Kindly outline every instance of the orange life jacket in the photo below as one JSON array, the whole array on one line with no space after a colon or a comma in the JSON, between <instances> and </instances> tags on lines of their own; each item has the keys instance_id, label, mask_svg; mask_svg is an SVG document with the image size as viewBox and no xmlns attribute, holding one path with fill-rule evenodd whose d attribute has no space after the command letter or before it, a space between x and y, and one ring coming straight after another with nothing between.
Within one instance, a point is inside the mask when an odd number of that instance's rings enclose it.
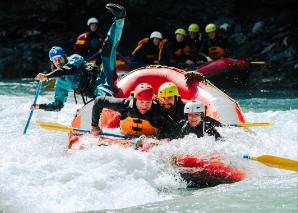
<instances>
[{"instance_id":1,"label":"orange life jacket","mask_svg":"<svg viewBox=\"0 0 298 213\"><path fill-rule=\"evenodd\" d=\"M222 48L218 46L211 46L213 47L209 47L208 50L208 56L212 58L213 59L218 59L224 57L226 54L225 50Z\"/></svg>"},{"instance_id":2,"label":"orange life jacket","mask_svg":"<svg viewBox=\"0 0 298 213\"><path fill-rule=\"evenodd\" d=\"M137 47L133 50L132 55L134 55L136 51L137 52L146 42L147 44L150 40L150 38L145 38L141 40L140 40L137 45Z\"/></svg>"},{"instance_id":3,"label":"orange life jacket","mask_svg":"<svg viewBox=\"0 0 298 213\"><path fill-rule=\"evenodd\" d=\"M127 135L133 135L137 136L144 135L150 136L148 135L155 135L157 132L157 128L153 127L150 123L149 121L137 118L133 118L129 116L123 120L120 121L120 129L122 134Z\"/></svg>"}]
</instances>

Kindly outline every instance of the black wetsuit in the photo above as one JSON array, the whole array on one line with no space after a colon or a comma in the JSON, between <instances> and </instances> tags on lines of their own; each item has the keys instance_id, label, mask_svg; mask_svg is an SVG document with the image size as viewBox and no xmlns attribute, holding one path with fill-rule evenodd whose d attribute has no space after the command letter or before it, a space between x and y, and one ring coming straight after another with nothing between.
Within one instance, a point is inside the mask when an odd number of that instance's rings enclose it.
<instances>
[{"instance_id":1,"label":"black wetsuit","mask_svg":"<svg viewBox=\"0 0 298 213\"><path fill-rule=\"evenodd\" d=\"M175 106L170 110L164 110L168 115L172 123L171 125L163 126L158 130L157 137L160 139L168 138L171 139L177 138L179 130L180 130L179 126L179 122L184 119L185 119L184 109L185 103L183 103L180 97L178 97Z\"/></svg>"},{"instance_id":2,"label":"black wetsuit","mask_svg":"<svg viewBox=\"0 0 298 213\"><path fill-rule=\"evenodd\" d=\"M171 129L171 126L174 126L171 120L168 115L160 105L158 101L153 100L152 106L150 110L144 114L141 114L136 107L135 100L134 98L117 98L109 96L100 96L95 99L92 112L92 123L91 125L95 127L98 126L99 120L100 115L103 108L107 108L116 111L120 113L120 119L122 120L128 117L128 116L145 120L149 121L152 126L156 128L166 127Z\"/></svg>"},{"instance_id":3,"label":"black wetsuit","mask_svg":"<svg viewBox=\"0 0 298 213\"><path fill-rule=\"evenodd\" d=\"M201 122L198 126L194 127L194 128L189 125L188 121L181 121L179 124L180 129L181 127L178 137L180 137L181 138L191 133L195 134L199 138L204 136L205 132L206 133L211 136L215 136L216 141L217 140L221 138L222 138L218 132L214 127L218 127L223 125L220 122L213 119L207 116L208 117L204 117L203 122Z\"/></svg>"}]
</instances>

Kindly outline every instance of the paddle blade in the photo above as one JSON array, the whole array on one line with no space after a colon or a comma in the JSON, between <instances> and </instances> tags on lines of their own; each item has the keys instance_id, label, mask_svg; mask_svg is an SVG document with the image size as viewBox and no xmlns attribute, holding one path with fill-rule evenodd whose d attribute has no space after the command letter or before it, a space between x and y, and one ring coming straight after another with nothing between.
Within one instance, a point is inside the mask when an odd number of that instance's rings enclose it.
<instances>
[{"instance_id":1,"label":"paddle blade","mask_svg":"<svg viewBox=\"0 0 298 213\"><path fill-rule=\"evenodd\" d=\"M263 156L253 157L246 156L246 158L257 161L261 163L270 167L282 169L287 170L294 171L298 172L298 161L288 159L275 156L269 155L261 155Z\"/></svg>"},{"instance_id":2,"label":"paddle blade","mask_svg":"<svg viewBox=\"0 0 298 213\"><path fill-rule=\"evenodd\" d=\"M267 63L264 61L251 61L250 64L263 65Z\"/></svg>"},{"instance_id":3,"label":"paddle blade","mask_svg":"<svg viewBox=\"0 0 298 213\"><path fill-rule=\"evenodd\" d=\"M68 127L68 126L56 123L51 122L37 121L36 122L37 124L43 128L51 130L53 130L65 132L69 132L73 130L73 128Z\"/></svg>"},{"instance_id":4,"label":"paddle blade","mask_svg":"<svg viewBox=\"0 0 298 213\"><path fill-rule=\"evenodd\" d=\"M236 127L247 127L262 126L267 126L272 125L272 123L266 122L261 122L257 123L245 123L235 124Z\"/></svg>"}]
</instances>

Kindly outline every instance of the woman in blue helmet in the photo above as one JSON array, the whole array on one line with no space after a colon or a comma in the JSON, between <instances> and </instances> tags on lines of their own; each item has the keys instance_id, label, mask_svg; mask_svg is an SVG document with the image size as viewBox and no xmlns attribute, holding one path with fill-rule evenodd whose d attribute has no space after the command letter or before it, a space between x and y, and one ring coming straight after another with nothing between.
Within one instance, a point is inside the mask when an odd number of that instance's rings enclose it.
<instances>
[{"instance_id":1,"label":"woman in blue helmet","mask_svg":"<svg viewBox=\"0 0 298 213\"><path fill-rule=\"evenodd\" d=\"M95 66L86 62L83 57L77 54L74 54L66 58L64 51L61 47L53 46L49 53L49 56L51 63L52 72L48 73L49 74L40 73L36 76L36 80L45 81L52 77L58 77L56 82L54 102L46 104L37 104L31 106L31 110L42 109L48 111L59 111L67 100L68 92L75 91L92 98L99 96L107 95L112 96L113 94L113 88L114 76L116 76L116 50L121 37L122 31L124 24L124 19L126 12L122 6L115 4L107 4L106 8L115 16L114 21L110 28L103 45L102 58L102 67L101 71Z\"/></svg>"}]
</instances>

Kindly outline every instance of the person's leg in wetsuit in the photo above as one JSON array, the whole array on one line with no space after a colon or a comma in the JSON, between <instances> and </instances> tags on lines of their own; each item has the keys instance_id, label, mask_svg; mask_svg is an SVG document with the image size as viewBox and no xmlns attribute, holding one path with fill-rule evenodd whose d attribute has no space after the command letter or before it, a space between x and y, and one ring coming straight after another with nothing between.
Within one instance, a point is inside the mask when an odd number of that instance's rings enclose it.
<instances>
[{"instance_id":1,"label":"person's leg in wetsuit","mask_svg":"<svg viewBox=\"0 0 298 213\"><path fill-rule=\"evenodd\" d=\"M103 45L102 60L102 68L100 78L97 86L95 90L95 96L99 96L108 95L113 96L113 85L114 81L113 76L116 71L116 54L118 45L122 34L122 30L124 25L124 18L126 14L125 10L122 6L115 4L106 4L106 8L112 12L115 17L114 21L109 30L106 38Z\"/></svg>"}]
</instances>

